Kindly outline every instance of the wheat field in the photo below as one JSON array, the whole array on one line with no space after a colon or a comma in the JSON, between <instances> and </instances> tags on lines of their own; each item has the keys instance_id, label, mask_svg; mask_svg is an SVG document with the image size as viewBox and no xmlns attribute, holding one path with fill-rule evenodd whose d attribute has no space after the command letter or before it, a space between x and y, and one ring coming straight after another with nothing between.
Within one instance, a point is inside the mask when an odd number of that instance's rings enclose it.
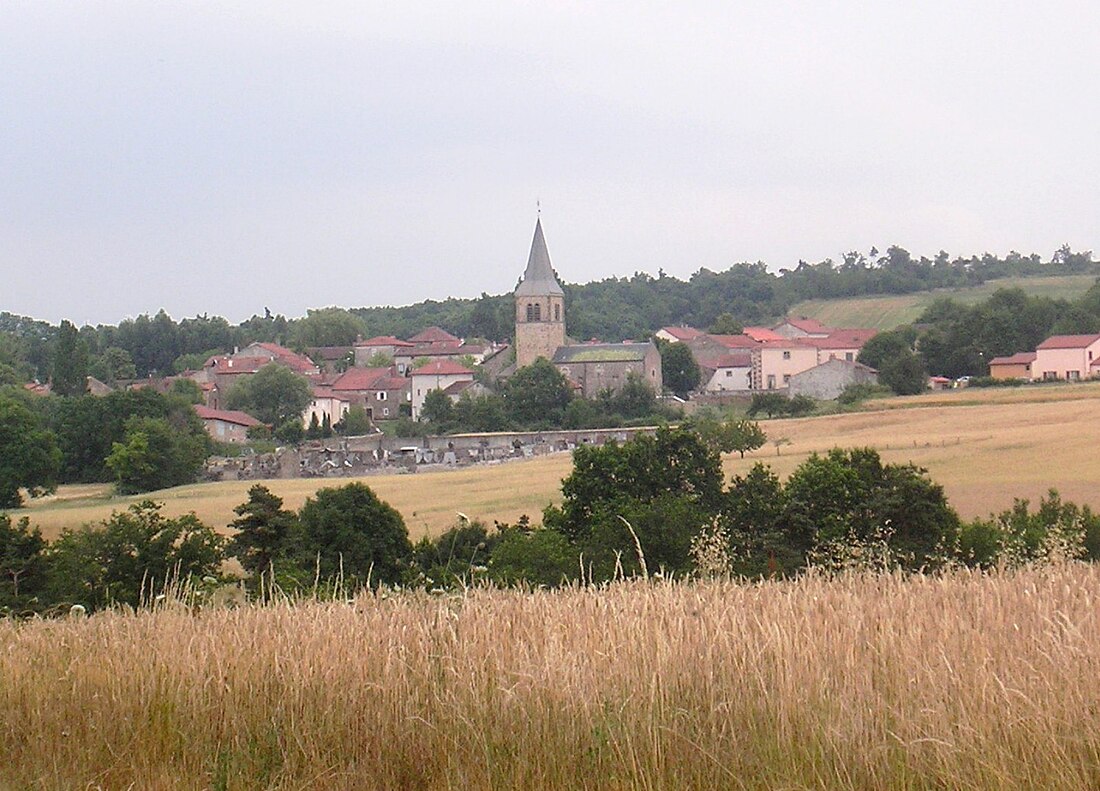
<instances>
[{"instance_id":1,"label":"wheat field","mask_svg":"<svg viewBox=\"0 0 1100 791\"><path fill-rule=\"evenodd\" d=\"M1059 489L1065 499L1100 509L1100 460L1095 451L1100 445L1100 382L1075 385L1010 389L966 389L872 402L866 411L801 419L762 421L770 443L742 460L735 454L723 459L727 475L743 473L755 462L764 461L785 477L812 452L823 452L833 447L869 446L878 449L887 461L919 464L945 489L952 504L965 517L983 516L1010 507L1015 496L1038 500L1051 486ZM538 523L545 505L561 501L560 481L571 472L571 457L565 453L502 464L413 474L375 475L357 479L292 479L261 482L285 499L286 507L296 509L319 488L361 479L401 512L413 538L437 534L455 524L457 511L487 521L513 522L525 514ZM142 498L113 496L109 485L63 486L56 495L35 501L15 515L26 515L51 539L64 528L102 520ZM145 495L164 503L165 513L173 516L193 511L206 522L222 530L234 517L233 508L246 500L250 480L179 487ZM789 440L790 444L774 445L776 439Z\"/></svg>"},{"instance_id":2,"label":"wheat field","mask_svg":"<svg viewBox=\"0 0 1100 791\"><path fill-rule=\"evenodd\" d=\"M50 621L0 623L0 789L519 789L1079 789L1100 787L1100 568L1074 564L989 575L808 577L794 582L622 582L603 588L532 592L480 590L444 597L407 593L364 595L345 603L305 603L191 611L181 605Z\"/></svg>"}]
</instances>

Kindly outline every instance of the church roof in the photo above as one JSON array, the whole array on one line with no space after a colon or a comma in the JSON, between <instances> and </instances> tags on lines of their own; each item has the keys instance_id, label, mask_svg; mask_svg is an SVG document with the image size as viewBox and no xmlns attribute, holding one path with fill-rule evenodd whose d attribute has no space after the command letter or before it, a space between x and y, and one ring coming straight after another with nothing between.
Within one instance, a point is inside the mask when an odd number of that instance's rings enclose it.
<instances>
[{"instance_id":1,"label":"church roof","mask_svg":"<svg viewBox=\"0 0 1100 791\"><path fill-rule=\"evenodd\" d=\"M607 344L586 344L563 346L556 350L552 362L557 363L582 363L644 361L646 354L653 346L649 343L609 343Z\"/></svg>"},{"instance_id":2,"label":"church roof","mask_svg":"<svg viewBox=\"0 0 1100 791\"><path fill-rule=\"evenodd\" d=\"M560 296L564 293L553 271L541 226L541 219L537 221L527 266L522 281L515 290L515 296L537 296L556 295Z\"/></svg>"}]
</instances>

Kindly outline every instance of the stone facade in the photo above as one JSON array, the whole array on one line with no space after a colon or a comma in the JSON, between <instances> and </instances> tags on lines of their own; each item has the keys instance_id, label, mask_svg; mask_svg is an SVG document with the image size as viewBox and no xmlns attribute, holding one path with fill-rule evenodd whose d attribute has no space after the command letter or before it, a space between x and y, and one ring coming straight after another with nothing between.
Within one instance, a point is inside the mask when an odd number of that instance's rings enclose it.
<instances>
[{"instance_id":1,"label":"stone facade","mask_svg":"<svg viewBox=\"0 0 1100 791\"><path fill-rule=\"evenodd\" d=\"M593 398L605 391L617 393L632 374L652 388L655 394L660 395L663 389L660 353L655 344L650 342L623 344L590 344L559 347L553 359L555 366L570 380L580 386L584 398Z\"/></svg>"},{"instance_id":2,"label":"stone facade","mask_svg":"<svg viewBox=\"0 0 1100 791\"><path fill-rule=\"evenodd\" d=\"M788 396L804 395L820 400L832 400L837 398L847 386L858 384L877 384L878 380L877 371L859 363L834 358L808 369L790 376L788 391Z\"/></svg>"},{"instance_id":3,"label":"stone facade","mask_svg":"<svg viewBox=\"0 0 1100 791\"><path fill-rule=\"evenodd\" d=\"M528 263L522 280L515 290L515 347L517 368L525 367L541 357L551 361L557 349L566 344L564 293L553 272L540 221L537 221Z\"/></svg>"}]
</instances>

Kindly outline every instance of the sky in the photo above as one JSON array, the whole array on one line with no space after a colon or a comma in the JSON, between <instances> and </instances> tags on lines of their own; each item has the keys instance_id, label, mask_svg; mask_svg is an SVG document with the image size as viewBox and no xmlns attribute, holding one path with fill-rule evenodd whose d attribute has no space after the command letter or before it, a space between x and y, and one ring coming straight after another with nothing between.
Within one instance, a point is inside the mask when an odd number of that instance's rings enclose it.
<instances>
[{"instance_id":1,"label":"sky","mask_svg":"<svg viewBox=\"0 0 1100 791\"><path fill-rule=\"evenodd\" d=\"M92 2L8 0L0 5L0 309L55 322L110 323L163 308L176 319L207 312L238 321L265 310L300 317L308 308L389 305L511 291L524 269L539 205L551 257L561 279L575 283L660 270L678 277L761 259L773 270L897 243L915 255L1036 252L1046 259L1061 245L1100 252L1100 58L1096 58L1100 3L1067 1L927 0L918 4L845 0L647 3L541 2Z\"/></svg>"}]
</instances>

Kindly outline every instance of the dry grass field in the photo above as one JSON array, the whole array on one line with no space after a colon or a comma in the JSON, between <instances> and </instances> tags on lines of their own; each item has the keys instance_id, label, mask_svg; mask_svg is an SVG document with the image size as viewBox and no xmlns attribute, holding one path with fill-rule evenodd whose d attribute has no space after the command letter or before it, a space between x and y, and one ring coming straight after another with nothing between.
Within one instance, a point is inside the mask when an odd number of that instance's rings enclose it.
<instances>
[{"instance_id":1,"label":"dry grass field","mask_svg":"<svg viewBox=\"0 0 1100 791\"><path fill-rule=\"evenodd\" d=\"M669 789L1066 789L1100 788L1100 567L1067 565L985 576L964 571L943 577L870 576L740 585L729 582L619 583L609 587L530 592L477 590L446 598L423 594L365 595L353 601L190 611L180 604L134 614L107 611L86 619L0 623L0 789L419 789Z\"/></svg>"},{"instance_id":2,"label":"dry grass field","mask_svg":"<svg viewBox=\"0 0 1100 791\"><path fill-rule=\"evenodd\" d=\"M812 418L763 422L770 439L787 438L791 444L777 448L771 443L742 460L733 455L724 459L727 474L744 473L754 461L764 461L785 476L810 453L835 447L872 446L891 462L912 462L928 469L933 479L944 485L952 504L965 517L981 516L1009 507L1016 496L1036 500L1052 486L1058 488L1066 499L1100 508L1100 458L1095 451L1100 444L1100 383L1069 386L958 390L873 402L867 411ZM413 537L438 533L455 523L456 511L488 521L514 521L525 513L537 522L545 505L560 500L560 480L572 470L567 453L547 457L450 471L370 476L362 479L402 513ZM34 502L23 512L51 538L63 528L101 520L140 498L112 496L109 486L65 486L57 495ZM233 507L246 500L251 482L240 481L181 487L151 494L171 516L193 511L207 523L223 528L234 516ZM339 485L349 479L294 479L263 482L296 509L321 486Z\"/></svg>"},{"instance_id":3,"label":"dry grass field","mask_svg":"<svg viewBox=\"0 0 1100 791\"><path fill-rule=\"evenodd\" d=\"M998 289L1020 287L1030 295L1072 300L1078 298L1097 281L1094 275L1070 275L1057 277L1009 278L990 281L977 287L939 290L894 296L857 297L841 299L803 301L791 307L790 315L813 317L831 326L842 327L868 327L887 329L915 321L935 299L946 297L965 304L972 304L985 300Z\"/></svg>"}]
</instances>

